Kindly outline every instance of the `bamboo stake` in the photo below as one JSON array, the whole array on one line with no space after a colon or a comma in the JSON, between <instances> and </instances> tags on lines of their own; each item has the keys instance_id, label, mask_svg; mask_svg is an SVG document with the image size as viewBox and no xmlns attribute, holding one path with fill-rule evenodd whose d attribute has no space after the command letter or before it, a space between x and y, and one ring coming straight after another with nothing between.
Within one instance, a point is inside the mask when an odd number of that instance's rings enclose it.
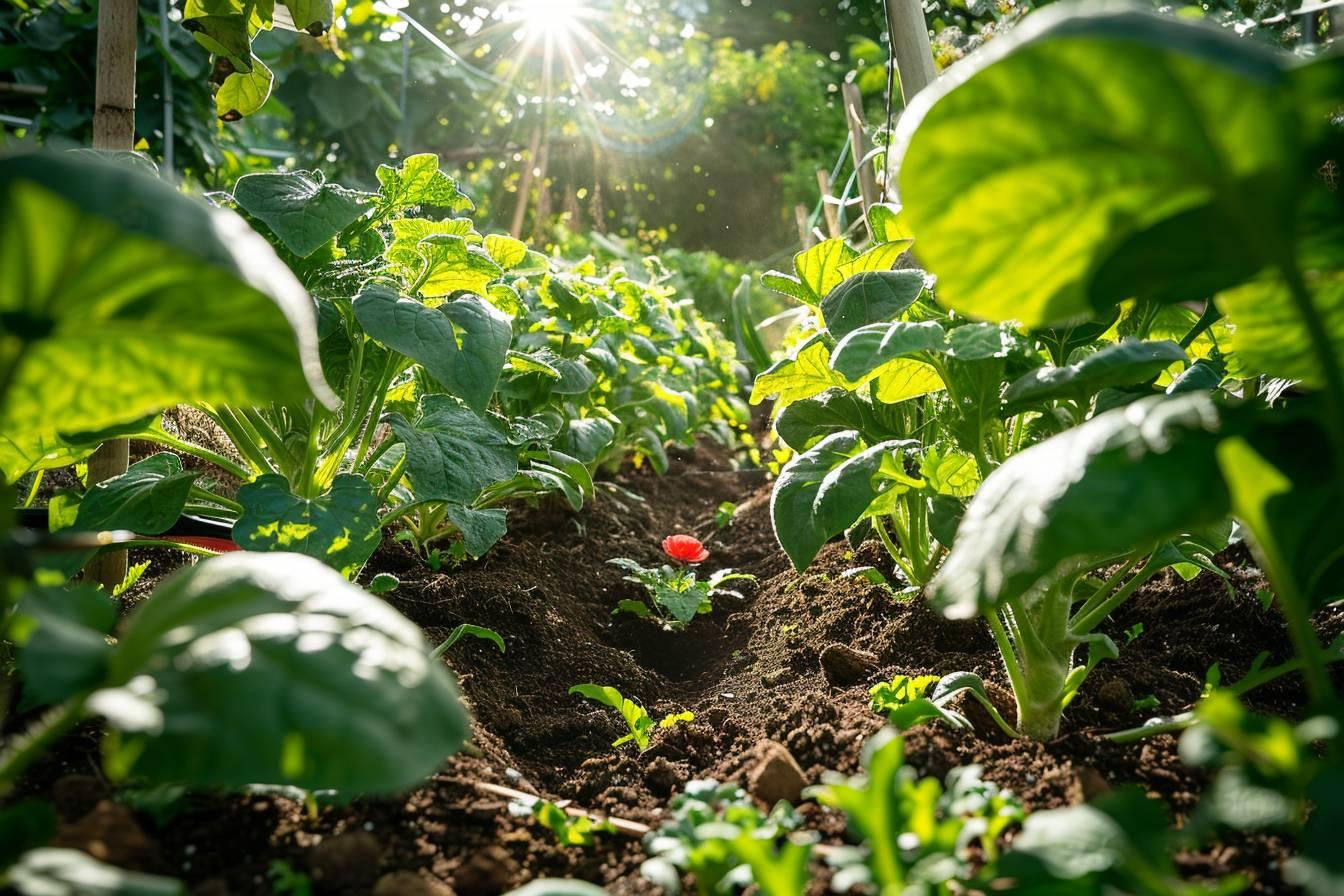
<instances>
[{"instance_id":1,"label":"bamboo stake","mask_svg":"<svg viewBox=\"0 0 1344 896\"><path fill-rule=\"evenodd\" d=\"M842 86L842 95L844 103L846 120L849 127L853 151L854 162L858 168L860 192L862 197L862 211L866 222L869 208L881 200L871 159L864 161L872 149L866 133L861 92L853 82L845 82Z\"/></svg>"},{"instance_id":2,"label":"bamboo stake","mask_svg":"<svg viewBox=\"0 0 1344 896\"><path fill-rule=\"evenodd\" d=\"M829 172L824 169L818 169L816 173L819 189L821 195L823 212L829 237L833 239L841 236L837 206L834 201L832 193L833 188Z\"/></svg>"},{"instance_id":3,"label":"bamboo stake","mask_svg":"<svg viewBox=\"0 0 1344 896\"><path fill-rule=\"evenodd\" d=\"M799 203L795 208L795 218L802 249L806 250L816 243L809 222L810 215L807 207Z\"/></svg>"},{"instance_id":4,"label":"bamboo stake","mask_svg":"<svg viewBox=\"0 0 1344 896\"><path fill-rule=\"evenodd\" d=\"M137 0L101 0L98 15L95 101L93 121L93 148L101 150L132 150L134 145L134 133L138 5ZM90 458L88 464L89 486L125 473L129 464L129 441L115 440L102 444ZM96 557L85 568L85 579L102 584L109 592L125 580L127 568L127 553L115 550Z\"/></svg>"},{"instance_id":5,"label":"bamboo stake","mask_svg":"<svg viewBox=\"0 0 1344 896\"><path fill-rule=\"evenodd\" d=\"M901 91L905 104L909 105L913 98L938 76L933 58L928 28L920 0L885 0L891 25L890 36L892 51L900 78Z\"/></svg>"}]
</instances>

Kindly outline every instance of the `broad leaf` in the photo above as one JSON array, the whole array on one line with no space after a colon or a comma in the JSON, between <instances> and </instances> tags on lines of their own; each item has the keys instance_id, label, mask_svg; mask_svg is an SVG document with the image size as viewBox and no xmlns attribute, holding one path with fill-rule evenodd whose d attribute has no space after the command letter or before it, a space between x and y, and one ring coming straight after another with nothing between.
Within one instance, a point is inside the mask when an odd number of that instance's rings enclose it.
<instances>
[{"instance_id":1,"label":"broad leaf","mask_svg":"<svg viewBox=\"0 0 1344 896\"><path fill-rule=\"evenodd\" d=\"M1100 416L1013 456L985 479L962 520L951 552L931 586L930 597L949 617L965 618L997 606L1003 600L1021 595L1076 563L1096 561L1151 546L1190 527L1215 522L1228 512L1228 490L1211 458L1218 438L1219 414L1207 395L1147 398Z\"/></svg>"},{"instance_id":2,"label":"broad leaf","mask_svg":"<svg viewBox=\"0 0 1344 896\"><path fill-rule=\"evenodd\" d=\"M470 211L473 207L471 200L459 191L456 182L439 168L439 160L436 155L427 153L408 156L399 168L383 165L376 171L385 203L394 208L427 205L450 209L455 212Z\"/></svg>"},{"instance_id":3,"label":"broad leaf","mask_svg":"<svg viewBox=\"0 0 1344 896\"><path fill-rule=\"evenodd\" d=\"M147 535L158 535L168 531L178 520L187 502L191 488L200 474L196 472L184 472L180 458L171 452L161 452L130 465L126 473L92 486L80 502L74 528L90 531L113 529L125 529Z\"/></svg>"},{"instance_id":4,"label":"broad leaf","mask_svg":"<svg viewBox=\"0 0 1344 896\"><path fill-rule=\"evenodd\" d=\"M821 304L821 310L830 333L838 339L863 326L892 321L917 301L924 288L924 273L916 270L861 273L846 280L825 297Z\"/></svg>"},{"instance_id":5,"label":"broad leaf","mask_svg":"<svg viewBox=\"0 0 1344 896\"><path fill-rule=\"evenodd\" d=\"M89 708L107 717L112 729L103 751L110 770L117 776L138 775L200 787L237 787L257 783L337 790L344 794L394 792L418 785L466 740L469 724L451 677L441 663L433 662L420 630L377 597L372 597L317 561L300 555L237 553L207 560L167 580L130 618L113 658L111 687L93 694Z\"/></svg>"},{"instance_id":6,"label":"broad leaf","mask_svg":"<svg viewBox=\"0 0 1344 896\"><path fill-rule=\"evenodd\" d=\"M260 60L252 56L249 71L236 71L228 75L216 94L216 113L221 120L232 122L257 112L263 107L270 95L274 80L273 72Z\"/></svg>"},{"instance_id":7,"label":"broad leaf","mask_svg":"<svg viewBox=\"0 0 1344 896\"><path fill-rule=\"evenodd\" d=\"M67 154L16 156L0 162L0 327L8 337L0 344L0 369L8 371L7 386L0 395L0 474L11 480L26 471L71 461L71 448L60 435L126 424L178 403L246 404L298 400L315 393L329 408L340 404L322 378L312 301L265 241L237 216L185 197L166 183L128 168Z\"/></svg>"},{"instance_id":8,"label":"broad leaf","mask_svg":"<svg viewBox=\"0 0 1344 896\"><path fill-rule=\"evenodd\" d=\"M390 285L373 283L365 287L354 302L355 315L367 334L388 347L420 363L434 380L478 413L483 413L489 403L508 354L512 331L509 318L479 297L470 295L433 309L416 300L401 297ZM463 334L459 345L458 330Z\"/></svg>"},{"instance_id":9,"label":"broad leaf","mask_svg":"<svg viewBox=\"0 0 1344 896\"><path fill-rule=\"evenodd\" d=\"M859 381L888 362L896 359L923 352L941 352L947 348L946 334L942 325L937 321L915 322L896 321L891 323L876 323L855 330L840 341L831 355L830 366L837 373L849 381Z\"/></svg>"},{"instance_id":10,"label":"broad leaf","mask_svg":"<svg viewBox=\"0 0 1344 896\"><path fill-rule=\"evenodd\" d=\"M238 489L237 500L244 508L233 528L233 539L241 548L257 551L300 553L322 561L349 579L354 577L381 542L378 497L372 486L361 476L346 473L336 476L328 492L314 499L306 499L293 494L288 480L281 474L266 474Z\"/></svg>"},{"instance_id":11,"label":"broad leaf","mask_svg":"<svg viewBox=\"0 0 1344 896\"><path fill-rule=\"evenodd\" d=\"M873 417L872 407L855 393L842 389L831 389L816 396L791 403L780 411L775 420L775 430L781 440L795 451L804 451L815 441L825 436L848 430L871 432L879 428Z\"/></svg>"},{"instance_id":12,"label":"broad leaf","mask_svg":"<svg viewBox=\"0 0 1344 896\"><path fill-rule=\"evenodd\" d=\"M507 532L506 510L502 508L475 509L449 504L446 511L449 519L462 534L464 547L469 555L478 558L485 555Z\"/></svg>"},{"instance_id":13,"label":"broad leaf","mask_svg":"<svg viewBox=\"0 0 1344 896\"><path fill-rule=\"evenodd\" d=\"M615 437L615 430L611 423L604 418L589 417L568 420L565 431L556 437L555 444L558 449L576 458L583 463L594 463Z\"/></svg>"},{"instance_id":14,"label":"broad leaf","mask_svg":"<svg viewBox=\"0 0 1344 896\"><path fill-rule=\"evenodd\" d=\"M105 592L93 585L83 584L68 588L34 586L25 594L5 635L21 647L18 666L24 681L24 695L29 706L58 703L95 687L105 679L108 659L112 650L106 638L117 622L117 604Z\"/></svg>"},{"instance_id":15,"label":"broad leaf","mask_svg":"<svg viewBox=\"0 0 1344 896\"><path fill-rule=\"evenodd\" d=\"M939 300L960 312L994 320L1019 319L1032 326L1086 316L1112 303L1117 294L1146 296L1167 289L1167 270L1143 262L1145 254L1128 252L1131 263L1106 265L1107 283L1098 283L1098 272L1129 241L1183 213L1201 212L1201 226L1167 230L1168 250L1187 261L1179 277L1202 265L1215 275L1220 255L1205 260L1204 243L1211 238L1237 245L1248 255L1270 252L1275 235L1291 233L1294 200L1312 170L1299 149L1304 122L1291 90L1290 57L1212 26L1123 7L1062 5L1040 12L966 61L955 78L941 79L917 97L900 119L895 148L905 220L919 238L921 260L939 275ZM1234 284L1240 271L1203 279L1201 289Z\"/></svg>"},{"instance_id":16,"label":"broad leaf","mask_svg":"<svg viewBox=\"0 0 1344 896\"><path fill-rule=\"evenodd\" d=\"M425 261L425 266L420 275L418 292L425 297L442 297L461 291L483 294L487 292L488 285L502 275L502 268L491 259L484 249L469 245L461 236L430 236L419 243L418 248Z\"/></svg>"},{"instance_id":17,"label":"broad leaf","mask_svg":"<svg viewBox=\"0 0 1344 896\"><path fill-rule=\"evenodd\" d=\"M324 182L321 171L256 172L240 178L234 188L233 198L243 210L264 223L296 256L306 257L328 243L338 234L366 213L369 207L367 194Z\"/></svg>"},{"instance_id":18,"label":"broad leaf","mask_svg":"<svg viewBox=\"0 0 1344 896\"><path fill-rule=\"evenodd\" d=\"M296 27L314 37L322 36L333 21L333 0L281 0L288 9Z\"/></svg>"},{"instance_id":19,"label":"broad leaf","mask_svg":"<svg viewBox=\"0 0 1344 896\"><path fill-rule=\"evenodd\" d=\"M770 397L776 398L777 407L783 407L802 399L810 398L834 387L851 388L852 384L829 367L830 353L823 335L819 334L800 346L792 357L782 359L760 374L755 380L750 400L752 404L758 404Z\"/></svg>"},{"instance_id":20,"label":"broad leaf","mask_svg":"<svg viewBox=\"0 0 1344 896\"><path fill-rule=\"evenodd\" d=\"M1240 361L1253 371L1281 378L1298 380L1307 385L1319 388L1328 385L1320 356L1315 350L1306 322L1287 290L1278 279L1261 279L1222 293L1218 297L1219 306L1235 323L1230 347ZM1333 352L1336 366L1344 355L1344 272L1335 271L1310 273L1307 283L1320 324Z\"/></svg>"},{"instance_id":21,"label":"broad leaf","mask_svg":"<svg viewBox=\"0 0 1344 896\"><path fill-rule=\"evenodd\" d=\"M1005 408L1011 412L1058 399L1085 401L1103 389L1138 385L1154 378L1170 366L1188 360L1185 352L1175 341L1143 342L1129 340L1111 345L1085 357L1077 363L1061 367L1043 367L1033 370L1010 384L1004 394Z\"/></svg>"},{"instance_id":22,"label":"broad leaf","mask_svg":"<svg viewBox=\"0 0 1344 896\"><path fill-rule=\"evenodd\" d=\"M771 496L771 514L777 539L797 570L805 569L826 542L852 526L882 493L874 479L884 459L900 442L885 442L863 450L858 432L840 432L825 438L810 449L794 458L780 473Z\"/></svg>"},{"instance_id":23,"label":"broad leaf","mask_svg":"<svg viewBox=\"0 0 1344 896\"><path fill-rule=\"evenodd\" d=\"M469 507L487 486L510 479L518 472L518 459L514 449L500 432L469 409L448 396L428 395L422 400L420 413L413 425L397 413L388 418L397 439L406 445L407 473L417 501L441 501Z\"/></svg>"}]
</instances>

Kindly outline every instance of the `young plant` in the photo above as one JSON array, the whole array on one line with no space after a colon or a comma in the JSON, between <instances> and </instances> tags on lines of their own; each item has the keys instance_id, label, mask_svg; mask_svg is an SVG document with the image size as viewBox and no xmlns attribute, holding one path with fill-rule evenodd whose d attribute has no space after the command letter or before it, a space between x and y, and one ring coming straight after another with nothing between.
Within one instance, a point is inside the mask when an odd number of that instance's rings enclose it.
<instances>
[{"instance_id":1,"label":"young plant","mask_svg":"<svg viewBox=\"0 0 1344 896\"><path fill-rule=\"evenodd\" d=\"M570 688L568 693L578 695L616 710L621 716L630 732L611 743L614 748L633 742L641 752L648 749L655 729L667 729L694 719L694 714L688 711L669 714L656 723L641 705L625 697L615 687L581 683Z\"/></svg>"},{"instance_id":2,"label":"young plant","mask_svg":"<svg viewBox=\"0 0 1344 896\"><path fill-rule=\"evenodd\" d=\"M670 816L644 839L644 850L650 857L640 866L642 876L672 894L681 893L681 876L690 875L701 896L730 892L755 884L766 896L794 896L803 892L809 879L810 843L788 839L801 825L801 817L783 801L765 814L739 785L708 780L691 781L668 805Z\"/></svg>"},{"instance_id":3,"label":"young plant","mask_svg":"<svg viewBox=\"0 0 1344 896\"><path fill-rule=\"evenodd\" d=\"M631 573L625 580L643 586L646 593L646 600L621 600L613 613L628 612L643 618L656 618L669 631L682 631L698 614L707 614L713 610L713 597L724 594L742 595L722 587L724 583L736 580L755 581L755 576L726 569L717 571L704 579L700 579L694 567L708 559L710 551L698 540L691 536L679 534L666 537L662 543L663 552L674 562L655 568L647 568L628 558L616 558L607 562Z\"/></svg>"},{"instance_id":4,"label":"young plant","mask_svg":"<svg viewBox=\"0 0 1344 896\"><path fill-rule=\"evenodd\" d=\"M596 820L586 815L569 813L554 803L540 798L534 798L526 801L519 799L509 804L509 813L522 817L531 817L553 834L558 844L567 847L589 847L595 845L597 833L616 833L616 828L608 819Z\"/></svg>"}]
</instances>

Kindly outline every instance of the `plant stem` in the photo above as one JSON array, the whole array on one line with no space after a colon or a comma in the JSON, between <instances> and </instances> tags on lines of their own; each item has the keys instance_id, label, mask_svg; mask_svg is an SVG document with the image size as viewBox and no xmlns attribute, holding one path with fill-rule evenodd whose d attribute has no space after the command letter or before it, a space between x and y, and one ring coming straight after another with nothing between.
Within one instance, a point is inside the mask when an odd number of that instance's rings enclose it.
<instances>
[{"instance_id":1,"label":"plant stem","mask_svg":"<svg viewBox=\"0 0 1344 896\"><path fill-rule=\"evenodd\" d=\"M1074 614L1074 621L1081 618L1092 611L1113 593L1125 576L1129 574L1140 561L1141 557L1132 557L1120 565L1108 578L1104 580L1094 593L1085 601L1083 606Z\"/></svg>"},{"instance_id":2,"label":"plant stem","mask_svg":"<svg viewBox=\"0 0 1344 896\"><path fill-rule=\"evenodd\" d=\"M274 472L274 466L261 447L259 439L255 439L229 408L220 408L214 412L207 412L238 450L241 455L252 465L256 473ZM246 481L253 478L253 474L249 473L241 478Z\"/></svg>"},{"instance_id":3,"label":"plant stem","mask_svg":"<svg viewBox=\"0 0 1344 896\"><path fill-rule=\"evenodd\" d=\"M406 456L403 454L389 474L387 480L378 496L380 505L388 500L392 492L400 482L403 476L406 465Z\"/></svg>"},{"instance_id":4,"label":"plant stem","mask_svg":"<svg viewBox=\"0 0 1344 896\"><path fill-rule=\"evenodd\" d=\"M25 499L21 505L24 509L31 507L35 501L44 478L45 471L39 471L34 474L33 480Z\"/></svg>"},{"instance_id":5,"label":"plant stem","mask_svg":"<svg viewBox=\"0 0 1344 896\"><path fill-rule=\"evenodd\" d=\"M919 584L913 570L905 559L902 551L892 539L886 528L884 518L880 516L873 516L873 523L874 528L887 551L896 565L911 584Z\"/></svg>"},{"instance_id":6,"label":"plant stem","mask_svg":"<svg viewBox=\"0 0 1344 896\"><path fill-rule=\"evenodd\" d=\"M1078 637L1091 633L1093 629L1101 623L1119 606L1132 596L1135 591L1149 580L1163 567L1159 564L1154 563L1154 555L1149 557L1148 562L1121 588L1100 603L1085 612L1080 611L1069 624L1070 631Z\"/></svg>"},{"instance_id":7,"label":"plant stem","mask_svg":"<svg viewBox=\"0 0 1344 896\"><path fill-rule=\"evenodd\" d=\"M50 746L79 721L83 713L85 697L80 697L71 700L51 710L24 732L13 739L0 753L0 799L13 789L19 775Z\"/></svg>"},{"instance_id":8,"label":"plant stem","mask_svg":"<svg viewBox=\"0 0 1344 896\"><path fill-rule=\"evenodd\" d=\"M225 456L200 446L195 445L166 433L151 432L136 437L159 444L208 462L243 482L249 481L252 477L253 473ZM218 418L212 417L218 426Z\"/></svg>"},{"instance_id":9,"label":"plant stem","mask_svg":"<svg viewBox=\"0 0 1344 896\"><path fill-rule=\"evenodd\" d=\"M208 503L216 504L223 508L238 514L242 513L244 509L240 503L213 493L202 487L192 485L189 495L198 500Z\"/></svg>"},{"instance_id":10,"label":"plant stem","mask_svg":"<svg viewBox=\"0 0 1344 896\"><path fill-rule=\"evenodd\" d=\"M1003 659L1008 676L1015 695L1021 704L1020 695L1026 695L1026 681L1013 643L1010 639L1001 621L997 610L988 610L984 614Z\"/></svg>"}]
</instances>

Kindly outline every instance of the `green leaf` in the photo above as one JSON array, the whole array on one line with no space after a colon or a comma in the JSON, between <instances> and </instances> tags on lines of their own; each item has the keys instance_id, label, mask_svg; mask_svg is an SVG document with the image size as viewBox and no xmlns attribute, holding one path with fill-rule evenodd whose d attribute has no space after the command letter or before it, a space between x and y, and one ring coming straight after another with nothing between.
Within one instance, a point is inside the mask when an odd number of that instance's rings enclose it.
<instances>
[{"instance_id":1,"label":"green leaf","mask_svg":"<svg viewBox=\"0 0 1344 896\"><path fill-rule=\"evenodd\" d=\"M499 266L506 270L510 270L522 264L526 259L528 250L525 243L511 237L494 234L485 236L484 243L485 249Z\"/></svg>"},{"instance_id":2,"label":"green leaf","mask_svg":"<svg viewBox=\"0 0 1344 896\"><path fill-rule=\"evenodd\" d=\"M212 54L227 57L238 71L249 71L252 64L251 44L247 19L240 7L229 4L192 1L187 3L183 12L182 25L187 31L191 32L196 42Z\"/></svg>"},{"instance_id":3,"label":"green leaf","mask_svg":"<svg viewBox=\"0 0 1344 896\"><path fill-rule=\"evenodd\" d=\"M917 301L924 288L924 273L916 270L865 272L847 279L826 296L820 307L830 333L838 339L863 326L891 321L899 316Z\"/></svg>"},{"instance_id":4,"label":"green leaf","mask_svg":"<svg viewBox=\"0 0 1344 896\"><path fill-rule=\"evenodd\" d=\"M868 219L874 240L881 242L888 242L897 241L913 243L910 235L901 224L900 216L901 206L885 203L877 203L868 208Z\"/></svg>"},{"instance_id":5,"label":"green leaf","mask_svg":"<svg viewBox=\"0 0 1344 896\"><path fill-rule=\"evenodd\" d=\"M216 94L216 113L221 120L231 122L253 114L260 110L270 95L274 80L271 70L259 59L254 56L251 60L251 71L240 70L228 75Z\"/></svg>"},{"instance_id":6,"label":"green leaf","mask_svg":"<svg viewBox=\"0 0 1344 896\"><path fill-rule=\"evenodd\" d=\"M117 604L95 585L83 584L69 588L33 586L24 596L9 627L8 636L22 647L18 665L24 681L24 695L29 706L58 703L91 689L104 680L111 648L107 640L117 621Z\"/></svg>"},{"instance_id":7,"label":"green leaf","mask_svg":"<svg viewBox=\"0 0 1344 896\"><path fill-rule=\"evenodd\" d=\"M25 799L0 809L0 869L7 869L15 863L24 852L47 844L55 836L59 820L52 803L38 799Z\"/></svg>"},{"instance_id":8,"label":"green leaf","mask_svg":"<svg viewBox=\"0 0 1344 896\"><path fill-rule=\"evenodd\" d=\"M1255 552L1280 591L1290 590L1310 611L1344 598L1344 547L1337 533L1344 530L1344 485L1339 474L1339 460L1331 454L1328 436L1310 418L1300 418L1251 432L1246 438L1232 437L1217 447L1217 460L1231 492L1233 513L1248 527Z\"/></svg>"},{"instance_id":9,"label":"green leaf","mask_svg":"<svg viewBox=\"0 0 1344 896\"><path fill-rule=\"evenodd\" d=\"M1320 388L1328 385L1320 356L1311 348L1313 344L1304 318L1280 280L1261 279L1218 294L1218 304L1235 324L1229 347L1240 361L1253 371L1281 378L1298 380L1309 386ZM1306 277L1316 314L1337 359L1344 357L1344 272L1313 272Z\"/></svg>"},{"instance_id":10,"label":"green leaf","mask_svg":"<svg viewBox=\"0 0 1344 896\"><path fill-rule=\"evenodd\" d=\"M874 420L872 407L855 393L844 389L830 389L817 396L796 401L783 408L775 419L775 431L781 440L795 451L803 451L821 437L848 430L871 432L879 428Z\"/></svg>"},{"instance_id":11,"label":"green leaf","mask_svg":"<svg viewBox=\"0 0 1344 896\"><path fill-rule=\"evenodd\" d=\"M756 378L750 400L752 404L758 404L770 397L775 397L777 407L784 407L796 401L812 397L835 387L849 388L851 384L841 375L832 370L829 365L830 353L822 334L818 334L798 348L794 355L780 360Z\"/></svg>"},{"instance_id":12,"label":"green leaf","mask_svg":"<svg viewBox=\"0 0 1344 896\"><path fill-rule=\"evenodd\" d=\"M477 413L485 413L508 355L512 334L511 319L474 294L432 309L417 301L399 296L395 289L385 283L371 283L364 288L354 302L355 315L367 334L388 347L420 363L434 380Z\"/></svg>"},{"instance_id":13,"label":"green leaf","mask_svg":"<svg viewBox=\"0 0 1344 896\"><path fill-rule=\"evenodd\" d=\"M144 535L158 535L168 531L179 519L188 499L190 490L200 473L183 471L180 457L170 452L160 452L131 465L124 474L91 486L80 503L73 528L88 531L127 529Z\"/></svg>"},{"instance_id":14,"label":"green leaf","mask_svg":"<svg viewBox=\"0 0 1344 896\"><path fill-rule=\"evenodd\" d=\"M322 35L330 26L333 20L333 0L281 0L289 10L296 27L314 37Z\"/></svg>"},{"instance_id":15,"label":"green leaf","mask_svg":"<svg viewBox=\"0 0 1344 896\"><path fill-rule=\"evenodd\" d=\"M1246 254L1264 259L1276 241L1265 236L1291 233L1294 200L1313 169L1299 150L1306 117L1297 107L1290 82L1291 58L1226 30L1124 7L1061 5L1032 16L969 60L956 78L942 79L920 94L901 117L895 140L904 220L919 237L921 260L939 275L939 302L967 314L993 320L1023 320L1030 327L1092 314L1112 303L1116 295L1150 295L1169 286L1161 266L1137 263L1145 259L1135 251L1126 254L1134 263L1105 267L1108 283L1099 282L1099 271L1130 241L1179 215L1201 211L1201 227L1168 228L1169 251L1187 262L1177 275L1189 278L1189 267L1218 275L1221 254L1206 259L1205 244L1211 238L1239 246ZM1202 280L1201 288L1232 285L1242 272L1222 270L1220 275Z\"/></svg>"},{"instance_id":16,"label":"green leaf","mask_svg":"<svg viewBox=\"0 0 1344 896\"><path fill-rule=\"evenodd\" d=\"M356 575L381 542L378 495L366 479L353 473L336 476L329 491L315 499L306 499L293 494L288 480L281 474L266 474L238 489L237 500L244 508L233 528L233 541L246 550L300 553L322 561L350 580Z\"/></svg>"},{"instance_id":17,"label":"green leaf","mask_svg":"<svg viewBox=\"0 0 1344 896\"><path fill-rule=\"evenodd\" d=\"M365 214L369 207L368 194L325 183L321 171L295 171L291 172L265 172L250 174L238 179L232 197L244 211L261 221L298 257L306 257L328 243L338 234Z\"/></svg>"},{"instance_id":18,"label":"green leaf","mask_svg":"<svg viewBox=\"0 0 1344 896\"><path fill-rule=\"evenodd\" d=\"M396 590L400 585L400 579L389 573L379 573L372 578L367 589L372 593L380 595L391 593Z\"/></svg>"},{"instance_id":19,"label":"green leaf","mask_svg":"<svg viewBox=\"0 0 1344 896\"><path fill-rule=\"evenodd\" d=\"M1172 365L1187 361L1186 353L1177 343L1169 341L1149 342L1128 340L1108 346L1087 356L1076 363L1061 367L1043 367L1033 370L1010 384L1004 394L1005 409L1011 413L1050 401L1062 399L1085 401L1103 389L1137 385L1152 379Z\"/></svg>"},{"instance_id":20,"label":"green leaf","mask_svg":"<svg viewBox=\"0 0 1344 896\"><path fill-rule=\"evenodd\" d=\"M612 746L619 746L633 740L642 751L648 747L654 723L644 708L630 699L626 698L614 687L591 684L581 684L570 687L569 693L578 695L618 710L629 729L630 734L617 740Z\"/></svg>"},{"instance_id":21,"label":"green leaf","mask_svg":"<svg viewBox=\"0 0 1344 896\"><path fill-rule=\"evenodd\" d=\"M673 616L679 623L686 624L693 620L706 600L708 588L693 586L680 591L661 582L654 588L654 598L657 604Z\"/></svg>"},{"instance_id":22,"label":"green leaf","mask_svg":"<svg viewBox=\"0 0 1344 896\"><path fill-rule=\"evenodd\" d=\"M858 258L858 253L840 239L830 239L817 244L795 256L794 263L798 278L809 293L808 304L816 305L846 278L841 266Z\"/></svg>"},{"instance_id":23,"label":"green leaf","mask_svg":"<svg viewBox=\"0 0 1344 896\"><path fill-rule=\"evenodd\" d=\"M397 438L406 445L407 473L417 501L441 501L469 507L487 486L510 479L518 472L518 459L514 449L500 432L469 409L446 395L428 395L422 399L420 413L413 425L398 414L391 414L388 419Z\"/></svg>"},{"instance_id":24,"label":"green leaf","mask_svg":"<svg viewBox=\"0 0 1344 896\"><path fill-rule=\"evenodd\" d=\"M460 291L484 294L491 283L502 275L502 269L480 248L469 245L463 238L455 236L430 236L420 242L418 248L425 260L425 266L420 276L419 294L428 297L442 297Z\"/></svg>"},{"instance_id":25,"label":"green leaf","mask_svg":"<svg viewBox=\"0 0 1344 896\"><path fill-rule=\"evenodd\" d=\"M111 688L94 693L89 708L107 717L112 729L104 748L107 766L118 777L133 775L180 782L189 786L236 788L256 783L336 790L346 794L397 792L418 785L465 741L469 723L448 670L428 659L429 648L417 626L314 559L294 554L236 553L206 560L168 579L130 618L113 658Z\"/></svg>"},{"instance_id":26,"label":"green leaf","mask_svg":"<svg viewBox=\"0 0 1344 896\"><path fill-rule=\"evenodd\" d=\"M888 362L921 352L941 352L947 348L946 334L941 323L935 321L915 322L895 321L897 322L872 324L852 331L839 342L832 353L830 363L831 369L849 381L859 381Z\"/></svg>"},{"instance_id":27,"label":"green leaf","mask_svg":"<svg viewBox=\"0 0 1344 896\"><path fill-rule=\"evenodd\" d=\"M449 209L454 212L470 211L474 207L470 199L460 192L455 181L439 169L439 160L437 155L425 153L408 156L399 169L384 164L377 169L377 177L381 185L381 192L387 205L397 209L413 206L426 205Z\"/></svg>"},{"instance_id":28,"label":"green leaf","mask_svg":"<svg viewBox=\"0 0 1344 896\"><path fill-rule=\"evenodd\" d=\"M340 405L322 377L312 300L264 240L236 215L188 198L160 179L79 155L17 156L0 161L0 331L0 370L8 371L7 388L0 392L0 474L12 481L24 472L70 461L71 450L60 433L98 430L136 421L177 403L245 404L300 400L315 393L328 408Z\"/></svg>"},{"instance_id":29,"label":"green leaf","mask_svg":"<svg viewBox=\"0 0 1344 896\"><path fill-rule=\"evenodd\" d=\"M612 424L604 418L590 417L568 420L564 431L555 438L555 447L586 464L595 462L615 438L615 430Z\"/></svg>"},{"instance_id":30,"label":"green leaf","mask_svg":"<svg viewBox=\"0 0 1344 896\"><path fill-rule=\"evenodd\" d=\"M100 862L81 850L64 848L40 848L25 853L8 873L8 881L21 896L179 896L185 892L182 882L169 878L128 871Z\"/></svg>"},{"instance_id":31,"label":"green leaf","mask_svg":"<svg viewBox=\"0 0 1344 896\"><path fill-rule=\"evenodd\" d=\"M782 469L772 492L771 513L776 537L797 570L804 570L827 541L846 530L860 518L881 492L874 478L884 458L901 443L888 441L864 450L857 432L839 432L824 438L812 448L800 454Z\"/></svg>"},{"instance_id":32,"label":"green leaf","mask_svg":"<svg viewBox=\"0 0 1344 896\"><path fill-rule=\"evenodd\" d=\"M1211 462L1220 422L1216 408L1205 394L1191 395L1147 398L1104 414L1011 457L984 480L956 532L956 542L930 589L931 600L949 617L966 618L997 606L1001 601L1024 594L1074 564L1128 554L1192 527L1215 522L1228 512L1227 488Z\"/></svg>"},{"instance_id":33,"label":"green leaf","mask_svg":"<svg viewBox=\"0 0 1344 896\"><path fill-rule=\"evenodd\" d=\"M484 556L507 532L506 510L502 508L475 509L454 504L448 504L446 510L449 520L462 533L464 545L468 554L477 558Z\"/></svg>"}]
</instances>

